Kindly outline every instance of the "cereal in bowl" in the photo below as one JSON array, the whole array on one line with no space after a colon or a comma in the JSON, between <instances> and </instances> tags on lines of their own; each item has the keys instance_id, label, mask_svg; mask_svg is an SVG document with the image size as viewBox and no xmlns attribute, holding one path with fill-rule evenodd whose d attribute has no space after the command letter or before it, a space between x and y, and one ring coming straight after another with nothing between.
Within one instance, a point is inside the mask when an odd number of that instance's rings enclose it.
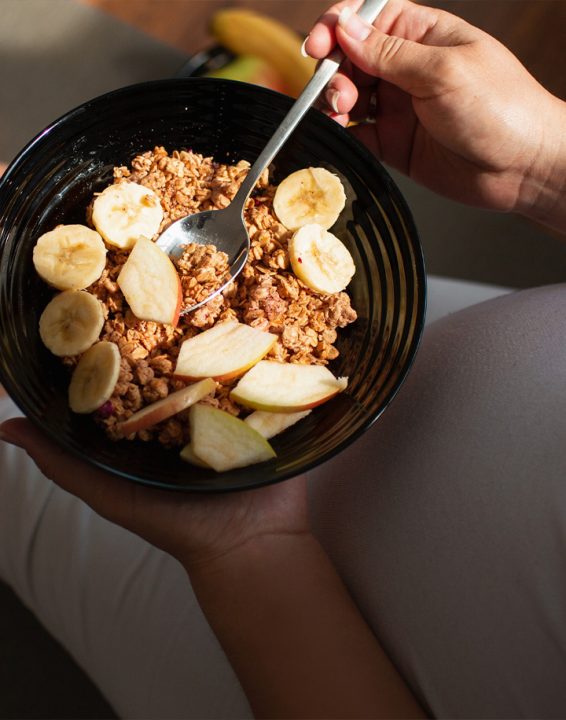
<instances>
[{"instance_id":1,"label":"cereal in bowl","mask_svg":"<svg viewBox=\"0 0 566 720\"><path fill-rule=\"evenodd\" d=\"M33 262L41 277L58 292L40 318L40 334L47 347L69 367L71 409L92 415L112 440L155 441L168 448L180 448L182 459L220 471L274 458L269 439L301 419L314 407L346 389L347 378L336 378L326 366L339 355L335 346L338 330L357 320L345 289L356 270L350 254L342 242L328 231L345 204L341 180L323 168L307 168L293 173L277 186L270 184L266 170L245 207L245 220L251 242L250 256L240 275L211 301L184 315L182 311L216 291L229 277L228 257L213 246L187 245L181 258L172 260L153 242L170 223L192 213L228 206L250 167L244 160L229 166L191 151L167 151L159 146L134 158L130 167L115 167L113 184L94 197L87 211L86 225L60 225L37 240Z\"/></svg>"}]
</instances>

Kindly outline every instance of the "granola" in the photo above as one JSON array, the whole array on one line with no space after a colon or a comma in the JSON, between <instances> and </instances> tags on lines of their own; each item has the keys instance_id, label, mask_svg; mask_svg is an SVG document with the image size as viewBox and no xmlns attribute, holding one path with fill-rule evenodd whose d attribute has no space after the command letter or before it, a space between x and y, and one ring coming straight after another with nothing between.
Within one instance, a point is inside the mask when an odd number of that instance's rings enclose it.
<instances>
[{"instance_id":1,"label":"granola","mask_svg":"<svg viewBox=\"0 0 566 720\"><path fill-rule=\"evenodd\" d=\"M94 416L113 440L120 437L116 426L141 408L185 386L185 382L171 377L182 342L221 321L233 319L277 335L277 340L267 358L285 362L326 365L339 355L336 348L337 330L357 320L347 293L319 294L308 288L291 270L287 246L292 233L278 221L272 207L275 189L265 172L247 203L244 214L251 242L250 256L242 272L222 293L195 311L181 317L176 327L135 318L115 281L128 254L115 248L108 251L106 267L100 278L87 289L103 303L105 320L100 339L117 343L122 359L119 378L113 396ZM249 168L249 163L241 161L233 165L222 164L190 150L167 152L162 146L134 157L130 167L114 168L114 182L131 181L152 189L160 198L164 214L159 232L176 219L202 210L223 208L230 203ZM222 284L228 274L228 257L213 246L188 245L181 259L175 261L181 282L185 307L205 298ZM156 440L166 446L180 446L189 441L185 411L135 435L142 440ZM247 412L229 398L232 383L223 383L207 402L238 416ZM66 362L72 366L77 358L67 358Z\"/></svg>"}]
</instances>

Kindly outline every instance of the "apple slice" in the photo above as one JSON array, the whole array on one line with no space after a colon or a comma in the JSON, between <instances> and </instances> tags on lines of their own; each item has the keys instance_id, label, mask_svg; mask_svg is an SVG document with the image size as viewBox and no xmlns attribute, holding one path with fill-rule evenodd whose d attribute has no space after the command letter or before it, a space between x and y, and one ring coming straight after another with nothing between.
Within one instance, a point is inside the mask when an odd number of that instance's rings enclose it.
<instances>
[{"instance_id":1,"label":"apple slice","mask_svg":"<svg viewBox=\"0 0 566 720\"><path fill-rule=\"evenodd\" d=\"M136 317L143 320L148 320L175 326L178 321L183 299L181 282L175 267L165 252L149 239L141 236L134 246L118 277L117 282L122 291L129 306Z\"/></svg>"},{"instance_id":2,"label":"apple slice","mask_svg":"<svg viewBox=\"0 0 566 720\"><path fill-rule=\"evenodd\" d=\"M235 320L227 320L187 340L182 344L173 376L188 380L194 380L210 376L221 383L239 376L264 357L277 340L277 336L241 323Z\"/></svg>"},{"instance_id":3,"label":"apple slice","mask_svg":"<svg viewBox=\"0 0 566 720\"><path fill-rule=\"evenodd\" d=\"M194 404L216 390L216 382L210 378L201 381L181 389L143 408L124 421L117 424L117 429L123 437L131 434L148 428L178 413Z\"/></svg>"},{"instance_id":4,"label":"apple slice","mask_svg":"<svg viewBox=\"0 0 566 720\"><path fill-rule=\"evenodd\" d=\"M227 412L204 404L197 404L192 406L189 412L189 418L191 433L191 445L195 455L202 461L219 472L263 462L276 457L274 450L266 439L250 426L243 421Z\"/></svg>"},{"instance_id":5,"label":"apple slice","mask_svg":"<svg viewBox=\"0 0 566 720\"><path fill-rule=\"evenodd\" d=\"M181 459L194 465L203 468L210 468L210 466L198 457L194 451L191 441L188 444L184 446L180 453Z\"/></svg>"},{"instance_id":6,"label":"apple slice","mask_svg":"<svg viewBox=\"0 0 566 720\"><path fill-rule=\"evenodd\" d=\"M272 361L260 361L240 380L230 395L233 400L252 409L283 413L296 412L312 408L327 401L347 387L347 377L337 378L324 366L287 363Z\"/></svg>"},{"instance_id":7,"label":"apple slice","mask_svg":"<svg viewBox=\"0 0 566 720\"><path fill-rule=\"evenodd\" d=\"M260 433L264 438L269 439L275 436L294 424L311 413L311 409L292 413L272 412L257 410L246 417L244 421Z\"/></svg>"}]
</instances>

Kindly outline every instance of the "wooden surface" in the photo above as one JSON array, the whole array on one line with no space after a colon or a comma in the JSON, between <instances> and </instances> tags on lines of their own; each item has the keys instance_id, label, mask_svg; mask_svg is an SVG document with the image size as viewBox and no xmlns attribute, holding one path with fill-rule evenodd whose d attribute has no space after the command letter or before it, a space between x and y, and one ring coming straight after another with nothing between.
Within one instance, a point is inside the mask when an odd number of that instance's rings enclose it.
<instances>
[{"instance_id":1,"label":"wooden surface","mask_svg":"<svg viewBox=\"0 0 566 720\"><path fill-rule=\"evenodd\" d=\"M462 17L498 38L512 50L528 68L549 90L566 100L566 0L447 0L433 4ZM208 31L210 18L217 9L228 6L245 6L282 20L299 32L307 32L320 13L331 3L318 0L83 0L161 40L189 54L213 43Z\"/></svg>"}]
</instances>

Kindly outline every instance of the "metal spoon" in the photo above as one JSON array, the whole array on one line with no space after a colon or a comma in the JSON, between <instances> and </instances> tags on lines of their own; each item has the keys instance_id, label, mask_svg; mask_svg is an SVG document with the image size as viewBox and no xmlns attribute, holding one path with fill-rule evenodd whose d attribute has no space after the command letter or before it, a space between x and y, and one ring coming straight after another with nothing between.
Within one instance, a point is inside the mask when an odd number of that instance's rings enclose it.
<instances>
[{"instance_id":1,"label":"metal spoon","mask_svg":"<svg viewBox=\"0 0 566 720\"><path fill-rule=\"evenodd\" d=\"M247 260L250 248L250 242L243 215L245 204L256 183L264 170L271 162L302 118L337 71L344 58L343 54L337 47L320 65L267 144L252 166L232 201L226 208L219 210L209 210L183 217L170 225L158 238L157 245L171 257L178 258L182 255L186 245L191 243L214 245L218 251L224 251L228 256L230 270L225 283L203 300L183 310L182 314L192 311L209 301L223 291L226 286L236 278L243 268ZM360 18L372 23L389 0L366 0L358 11Z\"/></svg>"}]
</instances>

